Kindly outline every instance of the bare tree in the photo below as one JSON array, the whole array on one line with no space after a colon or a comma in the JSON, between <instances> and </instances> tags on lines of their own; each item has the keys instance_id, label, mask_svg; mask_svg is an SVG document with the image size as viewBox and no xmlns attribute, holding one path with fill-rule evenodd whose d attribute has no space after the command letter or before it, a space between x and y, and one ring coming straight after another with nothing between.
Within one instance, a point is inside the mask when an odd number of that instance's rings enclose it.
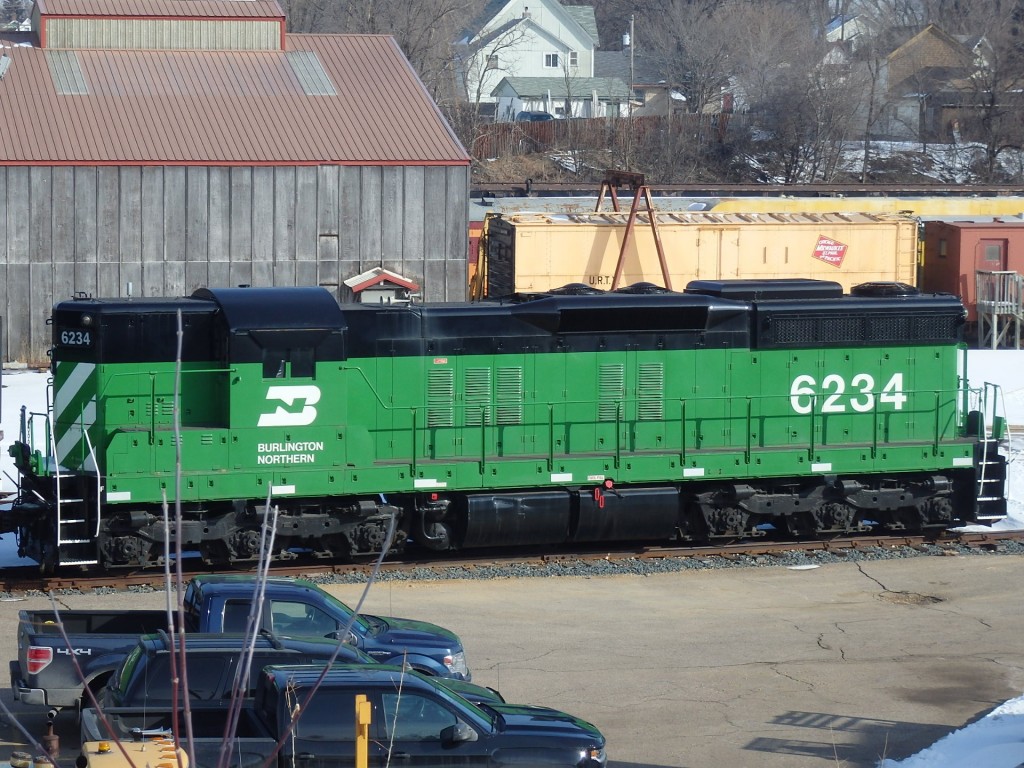
<instances>
[{"instance_id":1,"label":"bare tree","mask_svg":"<svg viewBox=\"0 0 1024 768\"><path fill-rule=\"evenodd\" d=\"M477 14L484 4L481 0L419 0L415 3L403 0L376 3L379 12L381 6L387 6L386 11L374 17L375 31L393 35L428 90L436 100L442 101L452 97L452 64L454 57L453 44L463 24Z\"/></svg>"},{"instance_id":2,"label":"bare tree","mask_svg":"<svg viewBox=\"0 0 1024 768\"><path fill-rule=\"evenodd\" d=\"M22 0L3 0L3 21L8 23L15 22L19 22L26 18L28 9L27 3Z\"/></svg>"},{"instance_id":3,"label":"bare tree","mask_svg":"<svg viewBox=\"0 0 1024 768\"><path fill-rule=\"evenodd\" d=\"M470 32L461 40L456 40L452 50L453 55L451 64L457 85L456 89L460 98L477 108L489 96L492 89L505 77L514 74L519 63L516 50L524 42L526 35L524 25L518 21L480 34Z\"/></svg>"},{"instance_id":4,"label":"bare tree","mask_svg":"<svg viewBox=\"0 0 1024 768\"><path fill-rule=\"evenodd\" d=\"M889 137L890 127L887 121L894 109L888 86L888 56L897 46L899 41L908 34L906 25L907 17L893 2L877 1L869 4L867 13L862 5L858 4L859 13L850 37L836 41L850 62L851 88L859 88L861 93L856 125L861 133L862 155L859 174L861 183L867 182L872 172L873 142L881 136Z\"/></svg>"},{"instance_id":5,"label":"bare tree","mask_svg":"<svg viewBox=\"0 0 1024 768\"><path fill-rule=\"evenodd\" d=\"M282 9L286 16L288 31L294 33L308 33L333 31L329 11L330 5L327 0L281 0Z\"/></svg>"},{"instance_id":6,"label":"bare tree","mask_svg":"<svg viewBox=\"0 0 1024 768\"><path fill-rule=\"evenodd\" d=\"M287 17L289 31L309 33L352 33L392 35L432 95L438 99L450 92L453 55L452 46L461 27L484 7L484 0L418 0L414 4L404 0L281 0Z\"/></svg>"},{"instance_id":7,"label":"bare tree","mask_svg":"<svg viewBox=\"0 0 1024 768\"><path fill-rule=\"evenodd\" d=\"M964 117L959 121L965 136L979 142L983 148L983 163L978 169L984 181L991 183L1010 180L1001 168L1001 158L1009 150L1020 150L1024 145L1024 100L1020 94L1024 85L1024 50L1020 41L1022 10L1018 2L1009 3L998 0L976 0L972 5L973 35L967 38L973 56L969 76L959 83L961 111Z\"/></svg>"},{"instance_id":8,"label":"bare tree","mask_svg":"<svg viewBox=\"0 0 1024 768\"><path fill-rule=\"evenodd\" d=\"M777 1L766 3L734 2L728 9L737 31L737 45L731 58L735 78L748 103L752 116L763 135L758 153L767 174L786 183L817 180L832 181L837 171L839 154L859 103L859 81L853 77L845 59L831 56L824 40L808 35L803 15L790 4Z\"/></svg>"},{"instance_id":9,"label":"bare tree","mask_svg":"<svg viewBox=\"0 0 1024 768\"><path fill-rule=\"evenodd\" d=\"M719 0L663 0L656 12L643 15L638 21L638 38L648 41L644 48L650 52L663 78L669 86L684 94L688 111L699 113L720 102L723 91L728 85L731 64L730 59L735 43L730 4L724 4Z\"/></svg>"}]
</instances>

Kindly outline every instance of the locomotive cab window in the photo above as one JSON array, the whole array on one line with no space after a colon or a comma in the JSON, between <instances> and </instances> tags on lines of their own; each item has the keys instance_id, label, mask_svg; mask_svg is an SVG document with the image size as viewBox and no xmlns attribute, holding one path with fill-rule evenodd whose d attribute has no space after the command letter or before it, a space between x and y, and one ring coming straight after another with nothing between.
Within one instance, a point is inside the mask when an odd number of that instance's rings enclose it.
<instances>
[{"instance_id":1,"label":"locomotive cab window","mask_svg":"<svg viewBox=\"0 0 1024 768\"><path fill-rule=\"evenodd\" d=\"M307 348L300 349L265 349L263 356L263 378L313 378L315 374L315 359L314 350Z\"/></svg>"},{"instance_id":2,"label":"locomotive cab window","mask_svg":"<svg viewBox=\"0 0 1024 768\"><path fill-rule=\"evenodd\" d=\"M267 379L282 378L315 378L317 360L330 359L332 344L337 344L340 337L329 329L311 329L288 328L251 330L238 336L239 348L246 347L242 354L251 354L251 362L262 361L262 376Z\"/></svg>"}]
</instances>

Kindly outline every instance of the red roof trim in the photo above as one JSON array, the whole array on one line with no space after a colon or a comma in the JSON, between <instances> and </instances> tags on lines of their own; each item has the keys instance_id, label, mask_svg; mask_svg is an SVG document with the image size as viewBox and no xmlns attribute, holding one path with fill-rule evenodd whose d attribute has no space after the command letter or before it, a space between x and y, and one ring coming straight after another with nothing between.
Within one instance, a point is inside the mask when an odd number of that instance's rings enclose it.
<instances>
[{"instance_id":1,"label":"red roof trim","mask_svg":"<svg viewBox=\"0 0 1024 768\"><path fill-rule=\"evenodd\" d=\"M356 161L307 161L276 161L272 162L258 161L151 161L110 160L98 161L81 160L69 161L0 161L0 167L116 167L120 166L131 167L290 167L294 166L307 167L330 166L357 167L392 167L415 166L442 167L467 167L470 162L429 161L411 160L405 161L383 162L378 160Z\"/></svg>"},{"instance_id":2,"label":"red roof trim","mask_svg":"<svg viewBox=\"0 0 1024 768\"><path fill-rule=\"evenodd\" d=\"M286 23L285 15L277 16L195 16L173 15L120 15L98 14L67 14L51 13L40 17L43 22L53 19L80 19L84 20L93 19L126 20L162 20L197 21L238 21L253 22L257 21L274 22L282 25Z\"/></svg>"},{"instance_id":3,"label":"red roof trim","mask_svg":"<svg viewBox=\"0 0 1024 768\"><path fill-rule=\"evenodd\" d=\"M419 290L419 285L408 280L385 274L380 274L363 282L351 287L351 289L354 293L358 293L368 288L383 282L387 282L414 291Z\"/></svg>"}]
</instances>

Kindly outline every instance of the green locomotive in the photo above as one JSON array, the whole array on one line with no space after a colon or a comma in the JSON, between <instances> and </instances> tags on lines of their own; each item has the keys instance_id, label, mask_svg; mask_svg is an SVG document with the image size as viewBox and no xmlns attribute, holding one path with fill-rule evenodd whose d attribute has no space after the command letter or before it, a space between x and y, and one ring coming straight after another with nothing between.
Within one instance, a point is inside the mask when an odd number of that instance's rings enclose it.
<instances>
[{"instance_id":1,"label":"green locomotive","mask_svg":"<svg viewBox=\"0 0 1024 768\"><path fill-rule=\"evenodd\" d=\"M49 568L61 565L141 566L161 561L165 545L162 500L181 501L181 546L213 563L257 558L266 499L279 508L276 555L365 556L381 551L391 517L398 517L397 550L412 542L432 550L624 541L710 540L758 535L767 524L800 536L855 532L869 523L916 531L1004 512L1005 463L965 384L962 305L954 296L924 295L899 284L868 284L845 296L835 282L790 280L697 282L678 294L643 285L611 293L576 288L478 303L423 305L343 305L322 288L202 289L183 299L72 299L53 308L52 411L25 420L20 441L10 448L21 476L18 500L0 519L0 529L17 532L21 551Z\"/></svg>"}]
</instances>

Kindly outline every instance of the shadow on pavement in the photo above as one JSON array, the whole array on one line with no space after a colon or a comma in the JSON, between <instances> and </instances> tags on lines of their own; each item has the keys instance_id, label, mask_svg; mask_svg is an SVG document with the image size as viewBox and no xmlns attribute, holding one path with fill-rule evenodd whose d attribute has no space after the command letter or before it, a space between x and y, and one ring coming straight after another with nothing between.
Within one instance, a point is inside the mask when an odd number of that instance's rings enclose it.
<instances>
[{"instance_id":1,"label":"shadow on pavement","mask_svg":"<svg viewBox=\"0 0 1024 768\"><path fill-rule=\"evenodd\" d=\"M805 740L786 738L758 737L747 743L744 748L748 750L777 754L787 754L819 758L835 765L858 766L874 766L883 758L899 760L914 754L929 746L953 730L947 725L854 717L817 712L789 711L769 720L767 724L785 727L789 731L794 728L806 728L818 737Z\"/></svg>"}]
</instances>

